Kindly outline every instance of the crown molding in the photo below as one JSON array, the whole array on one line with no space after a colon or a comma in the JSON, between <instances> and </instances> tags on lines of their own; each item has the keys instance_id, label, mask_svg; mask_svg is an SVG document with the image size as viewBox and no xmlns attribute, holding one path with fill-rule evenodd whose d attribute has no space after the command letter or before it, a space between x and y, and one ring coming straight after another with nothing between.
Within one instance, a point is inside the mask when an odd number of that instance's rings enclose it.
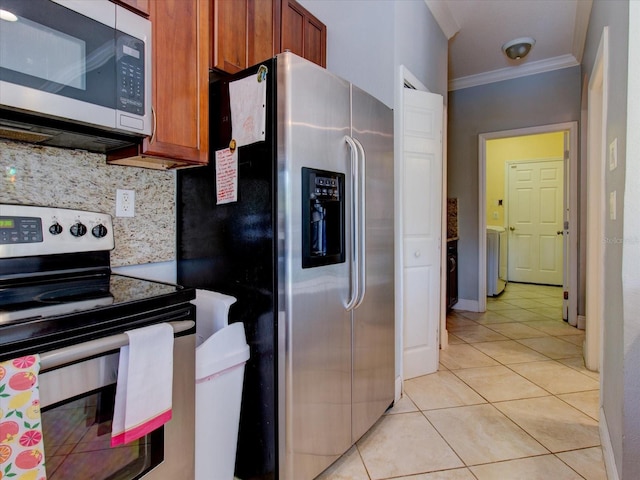
<instances>
[{"instance_id":1,"label":"crown molding","mask_svg":"<svg viewBox=\"0 0 640 480\"><path fill-rule=\"evenodd\" d=\"M439 0L424 0L427 6L446 37L449 41L460 29L460 27L450 10L446 2Z\"/></svg>"},{"instance_id":2,"label":"crown molding","mask_svg":"<svg viewBox=\"0 0 640 480\"><path fill-rule=\"evenodd\" d=\"M454 79L450 80L448 84L448 90L450 91L473 87L496 82L517 78L580 65L572 53L561 56L529 63L514 67L508 67L496 70Z\"/></svg>"}]
</instances>

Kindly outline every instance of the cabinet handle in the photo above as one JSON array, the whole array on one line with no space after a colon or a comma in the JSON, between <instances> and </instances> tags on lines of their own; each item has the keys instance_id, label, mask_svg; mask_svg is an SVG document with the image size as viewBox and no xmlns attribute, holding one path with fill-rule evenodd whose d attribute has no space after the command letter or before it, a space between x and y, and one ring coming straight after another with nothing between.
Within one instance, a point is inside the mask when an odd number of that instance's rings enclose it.
<instances>
[{"instance_id":1,"label":"cabinet handle","mask_svg":"<svg viewBox=\"0 0 640 480\"><path fill-rule=\"evenodd\" d=\"M514 231L515 229L515 227L511 226L509 228L510 231Z\"/></svg>"},{"instance_id":2,"label":"cabinet handle","mask_svg":"<svg viewBox=\"0 0 640 480\"><path fill-rule=\"evenodd\" d=\"M152 134L150 139L149 144L152 144L155 140L157 123L157 119L154 107L152 105L151 109L152 113L153 123Z\"/></svg>"},{"instance_id":3,"label":"cabinet handle","mask_svg":"<svg viewBox=\"0 0 640 480\"><path fill-rule=\"evenodd\" d=\"M421 252L420 250L416 250L414 253L414 255L417 259L418 258L421 256Z\"/></svg>"}]
</instances>

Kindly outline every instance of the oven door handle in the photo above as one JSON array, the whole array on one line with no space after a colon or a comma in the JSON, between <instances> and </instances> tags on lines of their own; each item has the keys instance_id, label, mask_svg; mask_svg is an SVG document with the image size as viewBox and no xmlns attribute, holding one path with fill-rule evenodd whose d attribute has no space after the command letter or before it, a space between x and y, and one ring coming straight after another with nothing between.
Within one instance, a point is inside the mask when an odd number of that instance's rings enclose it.
<instances>
[{"instance_id":1,"label":"oven door handle","mask_svg":"<svg viewBox=\"0 0 640 480\"><path fill-rule=\"evenodd\" d=\"M125 333L115 335L85 342L40 354L40 367L41 371L50 370L61 366L97 356L120 348L129 344L129 336ZM194 327L195 322L191 320L186 320L182 321L166 322L174 328L174 334L178 334Z\"/></svg>"}]
</instances>

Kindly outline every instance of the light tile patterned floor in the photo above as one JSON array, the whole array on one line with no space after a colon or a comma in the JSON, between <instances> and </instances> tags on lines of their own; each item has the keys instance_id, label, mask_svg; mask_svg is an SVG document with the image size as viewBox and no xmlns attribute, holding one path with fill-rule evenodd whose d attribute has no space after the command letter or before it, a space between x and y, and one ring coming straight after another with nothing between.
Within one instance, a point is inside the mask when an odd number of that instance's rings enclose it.
<instances>
[{"instance_id":1,"label":"light tile patterned floor","mask_svg":"<svg viewBox=\"0 0 640 480\"><path fill-rule=\"evenodd\" d=\"M585 370L582 358L583 333L561 320L561 288L510 283L502 296L488 299L486 313L455 311L448 316L449 348L440 352L441 369L436 373L405 381L403 396L352 449L324 472L317 480L549 480L606 480L598 429L599 397L599 374Z\"/></svg>"}]
</instances>

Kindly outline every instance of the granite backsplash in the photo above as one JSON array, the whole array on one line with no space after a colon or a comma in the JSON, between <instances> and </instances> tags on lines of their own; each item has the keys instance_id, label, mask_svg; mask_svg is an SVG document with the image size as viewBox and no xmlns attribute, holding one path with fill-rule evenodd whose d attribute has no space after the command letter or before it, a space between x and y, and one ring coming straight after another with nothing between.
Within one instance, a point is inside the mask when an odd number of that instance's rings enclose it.
<instances>
[{"instance_id":1,"label":"granite backsplash","mask_svg":"<svg viewBox=\"0 0 640 480\"><path fill-rule=\"evenodd\" d=\"M0 140L0 176L1 174L0 203L28 204L95 211L111 214L114 222L115 248L111 254L111 262L113 267L175 260L175 172L171 172L129 167L107 165L104 155L78 150L71 150ZM117 189L135 190L135 218L115 217L115 201Z\"/></svg>"},{"instance_id":2,"label":"granite backsplash","mask_svg":"<svg viewBox=\"0 0 640 480\"><path fill-rule=\"evenodd\" d=\"M449 239L458 238L458 198L447 198L447 238Z\"/></svg>"}]
</instances>

